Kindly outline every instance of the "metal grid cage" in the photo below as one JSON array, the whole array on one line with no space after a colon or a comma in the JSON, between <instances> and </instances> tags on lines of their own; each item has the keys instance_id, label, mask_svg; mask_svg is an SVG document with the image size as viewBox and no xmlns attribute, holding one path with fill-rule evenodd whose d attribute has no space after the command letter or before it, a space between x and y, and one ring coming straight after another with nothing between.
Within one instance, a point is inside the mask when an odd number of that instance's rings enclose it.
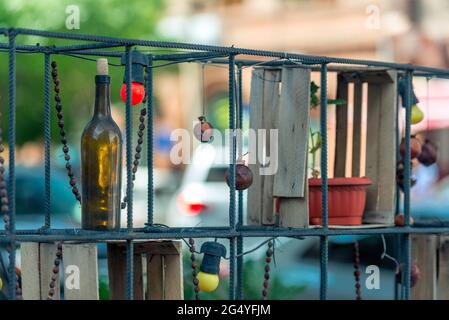
<instances>
[{"instance_id":1,"label":"metal grid cage","mask_svg":"<svg viewBox=\"0 0 449 320\"><path fill-rule=\"evenodd\" d=\"M411 234L422 233L449 233L449 227L435 227L417 228L409 225L410 209L410 143L412 80L414 76L449 78L449 70L403 64L364 60L314 56L301 54L230 47L118 38L85 34L53 32L18 28L0 28L0 33L8 40L0 44L0 50L8 55L9 62L8 85L8 106L9 178L7 184L10 203L9 211L10 231L0 230L0 242L9 244L11 248L9 259L9 297L15 300L15 260L17 244L24 241L46 242L71 240L97 242L112 240L127 240L127 272L126 295L128 299L133 299L133 241L140 239L220 238L229 239L230 249L229 299L241 299L243 295L243 238L248 237L289 237L293 238L312 236L320 238L320 299L327 299L328 261L328 237L336 235L371 235L390 234L402 238L400 251L404 262L404 281L402 287L402 300L410 297ZM154 67L186 62L200 62L211 61L229 66L229 93L242 92L242 67L260 65L262 60L235 59L241 55L265 58L263 66L278 66L296 64L317 68L321 74L321 96L320 127L322 135L322 149L321 156L323 224L321 228L293 228L266 226L245 226L243 221L242 192L235 190L236 134L230 136L230 159L229 226L206 227L166 228L153 223L153 108L152 103L153 71ZM132 149L131 95L128 91L126 103L126 167L128 204L127 209L127 227L118 231L96 231L65 229L55 229L51 228L50 189L50 172L51 168L50 149L50 59L51 55L72 54L82 56L93 56L120 57L125 53L125 83L130 91L131 71L131 48L138 47L176 49L176 53L158 54L148 53L149 63L147 67L146 91L148 96L146 104L148 117L147 130L148 192L147 225L142 228L133 228ZM389 68L402 73L405 80L405 142L406 148L404 178L404 227L332 229L328 228L327 147L327 73L329 64L341 64ZM44 94L44 131L45 165L43 174L45 178L45 209L42 228L35 230L15 230L15 173L16 55L20 53L31 53L43 56ZM242 94L229 94L229 128L233 133L242 124ZM17 45L15 40L23 35L83 42L61 46ZM152 64L157 61L166 61L160 65Z\"/></svg>"}]
</instances>

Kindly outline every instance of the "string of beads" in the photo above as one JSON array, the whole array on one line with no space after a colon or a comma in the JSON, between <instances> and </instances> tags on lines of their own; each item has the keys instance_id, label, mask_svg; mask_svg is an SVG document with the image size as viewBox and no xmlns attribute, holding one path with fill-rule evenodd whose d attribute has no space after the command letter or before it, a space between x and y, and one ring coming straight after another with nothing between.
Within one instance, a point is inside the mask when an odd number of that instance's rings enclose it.
<instances>
[{"instance_id":1,"label":"string of beads","mask_svg":"<svg viewBox=\"0 0 449 320\"><path fill-rule=\"evenodd\" d=\"M9 203L7 188L5 176L5 169L4 164L5 160L2 154L4 152L4 148L2 136L2 130L0 127L0 191L1 211L3 215L4 227L5 230L8 234L10 230ZM16 300L23 300L21 285L20 281L19 276L16 268L15 273L15 282ZM6 248L7 252L11 253L12 249L9 243Z\"/></svg>"},{"instance_id":2,"label":"string of beads","mask_svg":"<svg viewBox=\"0 0 449 320\"><path fill-rule=\"evenodd\" d=\"M48 293L47 300L53 300L53 298L56 292L56 281L59 281L59 272L60 264L62 260L62 241L58 241L56 245L56 251L54 263L53 267L52 272L51 280L50 280Z\"/></svg>"},{"instance_id":3,"label":"string of beads","mask_svg":"<svg viewBox=\"0 0 449 320\"><path fill-rule=\"evenodd\" d=\"M263 288L262 293L263 300L267 300L268 298L268 289L269 285L270 273L271 267L270 269L270 264L272 260L273 250L273 241L269 241L267 245L268 247L266 254L265 262L266 262L264 270L265 271L264 276Z\"/></svg>"},{"instance_id":4,"label":"string of beads","mask_svg":"<svg viewBox=\"0 0 449 320\"><path fill-rule=\"evenodd\" d=\"M55 95L54 99L56 103L55 107L57 112L58 124L60 131L61 142L63 146L62 149L64 153L64 158L66 162L66 168L69 179L69 182L72 189L72 192L78 201L81 202L81 196L79 190L77 186L77 182L70 162L69 148L67 142L66 133L64 129L64 118L61 101L60 92L60 82L58 78L58 72L56 60L51 63L52 72L51 73L54 85L54 89Z\"/></svg>"},{"instance_id":5,"label":"string of beads","mask_svg":"<svg viewBox=\"0 0 449 320\"><path fill-rule=\"evenodd\" d=\"M137 145L135 149L135 153L134 158L132 172L132 187L134 187L134 182L135 180L138 167L141 157L142 148L144 131L145 129L145 117L147 113L146 108L142 108L140 112L138 131L138 136ZM126 194L121 204L121 208L124 209L126 208L128 198Z\"/></svg>"},{"instance_id":6,"label":"string of beads","mask_svg":"<svg viewBox=\"0 0 449 320\"><path fill-rule=\"evenodd\" d=\"M195 247L195 242L193 238L189 238L189 250L191 254L190 257L191 260L192 274L193 279L192 280L194 287L195 296L195 300L200 300L199 289L199 281L197 277L198 274L196 269L197 265L196 266Z\"/></svg>"},{"instance_id":7,"label":"string of beads","mask_svg":"<svg viewBox=\"0 0 449 320\"><path fill-rule=\"evenodd\" d=\"M353 244L353 258L354 268L355 286L356 300L362 300L361 292L360 277L360 261L359 244L356 240Z\"/></svg>"}]
</instances>

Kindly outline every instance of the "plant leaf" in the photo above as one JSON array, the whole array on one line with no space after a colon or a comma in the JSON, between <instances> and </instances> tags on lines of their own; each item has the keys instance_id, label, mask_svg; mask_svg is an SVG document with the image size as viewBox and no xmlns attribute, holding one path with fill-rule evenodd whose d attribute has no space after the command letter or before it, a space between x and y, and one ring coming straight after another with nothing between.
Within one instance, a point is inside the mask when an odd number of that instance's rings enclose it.
<instances>
[{"instance_id":1,"label":"plant leaf","mask_svg":"<svg viewBox=\"0 0 449 320\"><path fill-rule=\"evenodd\" d=\"M348 103L345 101L347 100L341 99L330 99L326 102L328 102L328 104L341 105Z\"/></svg>"}]
</instances>

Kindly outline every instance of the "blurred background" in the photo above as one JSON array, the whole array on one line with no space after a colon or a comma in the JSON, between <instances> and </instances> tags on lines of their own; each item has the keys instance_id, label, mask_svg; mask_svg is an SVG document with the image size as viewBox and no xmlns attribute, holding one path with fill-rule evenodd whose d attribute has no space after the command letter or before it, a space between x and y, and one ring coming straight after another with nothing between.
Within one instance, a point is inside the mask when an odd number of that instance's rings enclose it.
<instances>
[{"instance_id":1,"label":"blurred background","mask_svg":"<svg viewBox=\"0 0 449 320\"><path fill-rule=\"evenodd\" d=\"M20 27L78 33L87 33L119 37L166 40L243 47L353 58L391 61L449 68L449 2L444 0L400 0L396 1L330 0L152 0L119 1L55 0L26 1L22 0L0 0L0 27ZM174 142L170 140L171 131L178 128L192 129L193 123L204 109L208 119L216 128L224 130L228 123L228 70L219 66L186 63L155 69L154 83L155 145L155 222L173 226L192 225L227 225L227 187L223 180L225 164L217 160L199 164L202 159L219 159L223 150L199 150L193 154L192 166L174 165L169 161L170 150ZM19 229L39 228L43 222L43 55L17 54L17 209ZM415 90L426 118L420 125L412 127L416 132L432 139L439 147L438 165L415 169L419 184L412 190L413 214L442 217L448 214L447 195L449 191L445 177L449 174L449 113L446 109L449 101L449 81L423 78L414 80ZM79 143L82 130L89 120L93 110L95 63L66 55L53 56L58 63L65 122L74 170L79 177ZM319 288L318 239L295 240L277 239L277 268L273 270L272 298L317 298ZM63 154L58 138L56 121L52 122L52 195L53 223L56 228L79 227L80 209L72 195L65 171ZM354 299L350 239L341 237L332 242L330 252L329 298ZM361 260L364 265L375 264L385 267L381 282L381 290L361 290L366 298L392 298L394 293L393 280L395 264L379 259L384 249L380 237L361 238ZM263 279L263 263L259 261L264 253L263 248L248 256L245 283L248 298L259 298ZM135 226L143 226L146 218L146 162L143 158L135 185ZM114 120L124 128L124 105L119 96L124 68L111 66L111 99ZM7 152L7 54L0 54L0 121ZM250 84L250 68L243 72L244 117L247 121ZM18 44L61 44L66 42L41 38L20 36ZM226 281L222 281L219 292L204 298L225 297ZM79 12L79 24L69 28L67 22L74 13ZM186 277L186 297L192 297L191 281ZM264 239L252 239L244 248L250 248ZM335 78L329 79L329 92L335 91ZM136 124L141 105L133 107ZM160 53L165 50L145 48L146 52ZM225 278L227 269L225 263L222 269ZM329 130L334 129L334 124L330 121Z\"/></svg>"}]
</instances>

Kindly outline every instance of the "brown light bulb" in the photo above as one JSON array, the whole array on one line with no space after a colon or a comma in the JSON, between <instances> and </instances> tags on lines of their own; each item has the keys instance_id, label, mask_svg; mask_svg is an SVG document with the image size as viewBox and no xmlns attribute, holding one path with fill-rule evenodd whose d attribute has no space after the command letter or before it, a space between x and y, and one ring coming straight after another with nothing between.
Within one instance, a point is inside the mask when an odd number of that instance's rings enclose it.
<instances>
[{"instance_id":1,"label":"brown light bulb","mask_svg":"<svg viewBox=\"0 0 449 320\"><path fill-rule=\"evenodd\" d=\"M253 174L249 167L247 166L242 162L238 162L235 166L235 184L236 190L244 190L248 188L252 184L253 180ZM228 186L230 186L230 173L229 168L228 168L225 173L225 179Z\"/></svg>"}]
</instances>

